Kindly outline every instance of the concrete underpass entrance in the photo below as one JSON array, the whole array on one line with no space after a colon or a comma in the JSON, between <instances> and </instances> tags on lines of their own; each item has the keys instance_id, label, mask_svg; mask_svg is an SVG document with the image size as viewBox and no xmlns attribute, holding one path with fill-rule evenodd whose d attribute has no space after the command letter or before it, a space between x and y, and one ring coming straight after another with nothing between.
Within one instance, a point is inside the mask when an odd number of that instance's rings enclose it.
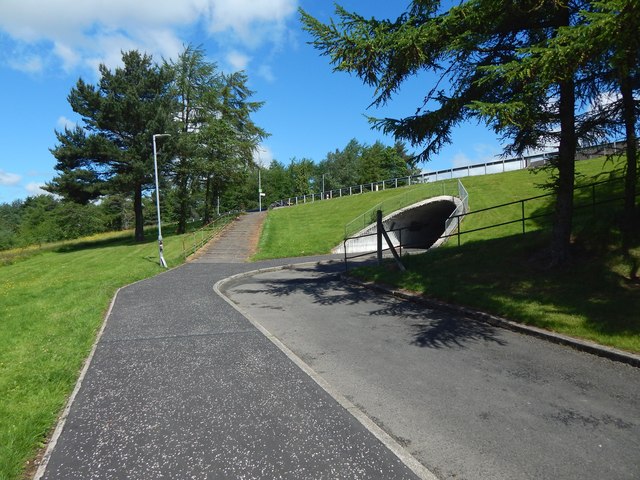
<instances>
[{"instance_id":1,"label":"concrete underpass entrance","mask_svg":"<svg viewBox=\"0 0 640 480\"><path fill-rule=\"evenodd\" d=\"M442 242L442 235L452 233L446 230L446 221L463 202L458 197L443 195L418 202L396 211L383 218L383 225L395 247L400 245L404 248L427 249ZM348 253L374 252L377 248L376 243L376 224L372 223L334 249L332 253L345 253L345 248Z\"/></svg>"},{"instance_id":2,"label":"concrete underpass entrance","mask_svg":"<svg viewBox=\"0 0 640 480\"><path fill-rule=\"evenodd\" d=\"M442 236L445 230L445 222L457 206L453 201L447 199L435 200L434 201L412 208L404 209L386 221L382 220L386 230L403 229L402 236L402 247L409 248L428 249Z\"/></svg>"}]
</instances>

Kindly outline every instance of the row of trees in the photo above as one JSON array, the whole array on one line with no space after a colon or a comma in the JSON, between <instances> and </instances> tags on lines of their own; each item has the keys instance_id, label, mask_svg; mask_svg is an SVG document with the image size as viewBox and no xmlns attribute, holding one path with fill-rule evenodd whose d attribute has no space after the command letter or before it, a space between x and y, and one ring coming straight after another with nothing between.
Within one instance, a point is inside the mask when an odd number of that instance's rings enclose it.
<instances>
[{"instance_id":1,"label":"row of trees","mask_svg":"<svg viewBox=\"0 0 640 480\"><path fill-rule=\"evenodd\" d=\"M242 182L254 167L253 154L267 133L252 121L251 116L263 103L250 100L253 93L247 86L247 76L241 72L226 74L218 71L215 64L207 61L203 49L188 46L177 60L156 64L150 56L136 51L124 52L122 58L123 66L112 71L102 64L99 68L100 78L96 85L89 84L80 78L68 97L69 104L81 118L81 125L56 133L59 144L51 150L57 161L56 169L59 173L46 187L47 191L84 206L100 198L102 202L114 195L132 198L136 241L144 240L143 196L153 187L154 175L152 137L156 134L170 134L165 138L157 138L160 147L159 164L163 185L172 201L172 212L177 218L179 232L184 232L194 204L200 198L204 220L211 218L216 200L234 183Z\"/></svg>"},{"instance_id":2,"label":"row of trees","mask_svg":"<svg viewBox=\"0 0 640 480\"><path fill-rule=\"evenodd\" d=\"M636 210L638 99L640 84L640 4L635 0L468 0L446 10L445 3L437 0L414 0L402 16L394 20L369 19L337 7L338 20L325 25L301 10L302 21L314 38L314 46L330 58L336 70L355 73L366 83L376 88L375 105L387 103L407 79L421 72L431 72L437 78L427 91L415 114L401 119L372 119L374 126L422 148L415 160L428 160L450 141L452 129L462 122L473 120L487 122L506 142L505 153L517 154L552 144L559 147L553 186L557 196L551 247L551 265L563 263L569 257L573 209L574 166L577 145L624 136L627 142L627 163L624 219L622 226L625 245L629 245L639 221Z\"/></svg>"},{"instance_id":3,"label":"row of trees","mask_svg":"<svg viewBox=\"0 0 640 480\"><path fill-rule=\"evenodd\" d=\"M399 141L393 146L386 146L379 141L371 145L362 144L353 138L342 150L337 149L330 153L318 164L309 159L292 160L288 166L274 160L264 172L262 185L267 195L266 199L270 202L291 197L318 193L387 179L412 175L419 172L411 165L411 155L407 153L405 145Z\"/></svg>"},{"instance_id":4,"label":"row of trees","mask_svg":"<svg viewBox=\"0 0 640 480\"><path fill-rule=\"evenodd\" d=\"M202 49L188 46L176 60L156 64L150 56L137 51L123 52L122 66L110 71L104 64L99 67L100 80L93 86L80 78L68 96L69 105L81 118L80 125L56 132L58 144L51 150L57 161L55 168L60 173L44 188L63 199L87 207L93 203L109 204L127 199L130 203L120 212L123 218L132 212L136 240L143 240L145 219L149 220L152 208L142 209L149 193L154 191L153 138L155 134L169 134L157 139L163 210L166 219L176 221L178 233L185 232L189 220L196 219L208 222L217 211L257 206L257 166L254 162L254 154L267 133L250 118L263 104L250 99L254 93L247 88L248 77L242 72L223 74L207 59ZM317 166L310 160L294 160L287 166L275 161L265 170L265 188L271 201L294 195L320 192L321 177L327 189L409 174L408 155L402 143L389 148L379 143L368 147L352 140L343 151L336 150Z\"/></svg>"},{"instance_id":5,"label":"row of trees","mask_svg":"<svg viewBox=\"0 0 640 480\"><path fill-rule=\"evenodd\" d=\"M267 167L234 170L232 166L215 164L216 157L197 156L177 158L165 165L166 179L163 183L161 199L163 218L185 228L188 220L197 220L197 226L205 215L212 216L229 210L258 208L259 170L262 189L266 193L262 203L265 208L273 202L295 196L321 193L323 187L329 190L391 178L411 175L417 172L409 166L411 158L402 142L390 147L378 142L372 145L363 144L353 139L341 150L330 151L322 161L315 163L311 159L293 160L287 165L275 160ZM78 202L71 198L41 195L0 205L0 250L76 238L102 232L133 228L136 224L134 197L129 192L119 193L112 192L102 195L98 201L89 201L88 191L98 185L88 183L85 190L78 189L78 194L86 195L87 201ZM153 198L145 195L142 199L142 225L154 224L156 220L156 206ZM195 168L190 162L212 162L209 168L210 177L202 174L206 167ZM225 175L224 182L213 175L217 168L220 176ZM191 138L185 134L180 140L186 142ZM55 182L63 180L59 176Z\"/></svg>"},{"instance_id":6,"label":"row of trees","mask_svg":"<svg viewBox=\"0 0 640 480\"><path fill-rule=\"evenodd\" d=\"M71 239L106 231L128 228L128 224L133 224L133 217L130 202L121 197L113 196L109 200L98 205L90 203L84 205L74 202L61 200L49 195L38 195L22 200L16 200L11 203L0 204L0 250Z\"/></svg>"}]
</instances>

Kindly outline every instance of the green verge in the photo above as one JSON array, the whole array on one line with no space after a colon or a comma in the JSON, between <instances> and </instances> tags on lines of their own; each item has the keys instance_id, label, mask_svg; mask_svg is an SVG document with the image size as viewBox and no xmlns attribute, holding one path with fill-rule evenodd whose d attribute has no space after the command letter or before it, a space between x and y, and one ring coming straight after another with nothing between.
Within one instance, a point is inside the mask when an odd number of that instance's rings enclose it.
<instances>
[{"instance_id":1,"label":"green verge","mask_svg":"<svg viewBox=\"0 0 640 480\"><path fill-rule=\"evenodd\" d=\"M328 253L344 239L345 224L367 211L379 203L404 205L403 200L427 198L441 192L444 187L448 193L455 182L446 181L435 184L418 184L406 187L394 188L326 200L318 200L297 205L270 210L264 224L258 247L258 251L253 260L307 256Z\"/></svg>"},{"instance_id":2,"label":"green verge","mask_svg":"<svg viewBox=\"0 0 640 480\"><path fill-rule=\"evenodd\" d=\"M441 184L448 194L452 191L452 180L437 182L312 202L270 210L264 225L257 253L253 260L293 257L328 253L343 240L345 224L379 203L388 202L411 191L432 193L441 191ZM476 210L547 193L541 185L549 182L549 174L544 171L533 172L526 170L512 172L460 178L469 193L471 210ZM598 159L578 162L578 183L588 183L594 180L605 180L613 172L619 172L621 164ZM519 204L508 208L465 219L463 229L477 228L521 216ZM463 237L463 242L485 238L492 238L521 232L521 225L514 224L509 226L490 230ZM551 200L547 198L527 204L527 215L550 208ZM534 230L546 225L544 220L527 222L527 230Z\"/></svg>"},{"instance_id":3,"label":"green verge","mask_svg":"<svg viewBox=\"0 0 640 480\"><path fill-rule=\"evenodd\" d=\"M0 479L18 479L32 468L26 464L43 445L75 384L83 363L88 355L112 298L119 287L160 273L164 270L158 265L157 233L148 228L146 243L134 243L131 232L105 234L70 242L11 252L0 252L0 411ZM173 235L170 228L165 228L165 258L171 268L182 263L182 236Z\"/></svg>"}]
</instances>

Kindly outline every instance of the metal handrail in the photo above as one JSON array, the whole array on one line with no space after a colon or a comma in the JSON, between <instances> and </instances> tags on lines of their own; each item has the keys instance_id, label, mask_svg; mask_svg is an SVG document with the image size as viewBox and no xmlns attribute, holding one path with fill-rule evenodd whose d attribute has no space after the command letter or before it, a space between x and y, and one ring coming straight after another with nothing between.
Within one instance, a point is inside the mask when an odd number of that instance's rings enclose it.
<instances>
[{"instance_id":1,"label":"metal handrail","mask_svg":"<svg viewBox=\"0 0 640 480\"><path fill-rule=\"evenodd\" d=\"M503 158L499 160L434 171L426 171L413 175L381 180L314 193L299 195L294 195L272 202L281 206L289 206L350 195L359 194L392 188L396 188L435 181L450 180L466 176L489 174L490 167L502 166L501 172L507 171L507 165L518 164L520 166L509 170L523 170L540 162L545 163L557 155L558 150L551 151L509 158ZM609 154L609 149L615 154L624 150L626 141L615 141L602 144L577 148L577 157L581 155L585 158L576 158L577 161ZM481 169L481 173L472 174L471 171ZM466 170L466 175L453 175Z\"/></svg>"},{"instance_id":2,"label":"metal handrail","mask_svg":"<svg viewBox=\"0 0 640 480\"><path fill-rule=\"evenodd\" d=\"M182 243L184 259L194 254L209 242L215 234L222 230L229 222L231 217L238 216L243 211L233 210L222 214L212 221L191 233L190 240L187 245L187 237L184 237Z\"/></svg>"}]
</instances>

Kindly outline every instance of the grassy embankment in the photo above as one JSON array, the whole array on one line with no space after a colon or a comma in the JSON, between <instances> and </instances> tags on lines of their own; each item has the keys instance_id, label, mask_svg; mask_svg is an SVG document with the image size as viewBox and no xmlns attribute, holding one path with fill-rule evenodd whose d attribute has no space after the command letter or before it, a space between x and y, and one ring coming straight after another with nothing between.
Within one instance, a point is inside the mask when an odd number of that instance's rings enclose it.
<instances>
[{"instance_id":1,"label":"grassy embankment","mask_svg":"<svg viewBox=\"0 0 640 480\"><path fill-rule=\"evenodd\" d=\"M146 233L147 241L140 244L133 241L131 232L104 234L79 240L13 251L0 252L0 479L19 479L26 463L43 444L76 381L81 367L91 348L113 295L119 287L158 274L163 270L158 264L157 233L151 228ZM182 264L182 236L173 235L170 228L165 228L165 257L170 267Z\"/></svg>"},{"instance_id":2,"label":"grassy embankment","mask_svg":"<svg viewBox=\"0 0 640 480\"><path fill-rule=\"evenodd\" d=\"M263 228L258 250L253 260L258 260L327 254L345 238L345 224L383 201L386 209L394 205L398 208L428 197L442 194L444 187L446 195L457 192L457 181L447 181L436 183L418 184L407 187L395 188L325 200L320 200L294 206L275 209L270 211ZM354 228L354 232L368 225L368 221Z\"/></svg>"},{"instance_id":3,"label":"grassy embankment","mask_svg":"<svg viewBox=\"0 0 640 480\"><path fill-rule=\"evenodd\" d=\"M481 231L461 236L462 246L457 248L455 237L446 247L421 255L405 257L406 273L397 272L390 263L382 268L364 268L354 271L359 277L416 292L434 298L479 309L514 320L635 352L640 352L640 286L629 277L635 262L640 262L640 245L635 245L628 258L619 250L620 238L615 219L621 206L620 202L595 207L576 210L573 261L563 268L551 270L544 268L545 260L541 254L548 243L551 217L526 221L527 234L523 236L521 223ZM352 203L358 199L345 198L279 210L270 213L265 226L259 258L327 252L342 239L344 222L355 216ZM531 174L528 170L461 179L470 194L471 211L547 193L540 185L548 180L547 173ZM622 164L593 160L578 163L578 184L585 184L609 178L611 172L622 176ZM463 221L462 231L520 218L522 206L517 205L470 216ZM552 211L552 199L548 197L526 203L525 216ZM576 194L576 205L589 205L591 192L590 188ZM596 199L610 194L611 185L596 188Z\"/></svg>"}]
</instances>

